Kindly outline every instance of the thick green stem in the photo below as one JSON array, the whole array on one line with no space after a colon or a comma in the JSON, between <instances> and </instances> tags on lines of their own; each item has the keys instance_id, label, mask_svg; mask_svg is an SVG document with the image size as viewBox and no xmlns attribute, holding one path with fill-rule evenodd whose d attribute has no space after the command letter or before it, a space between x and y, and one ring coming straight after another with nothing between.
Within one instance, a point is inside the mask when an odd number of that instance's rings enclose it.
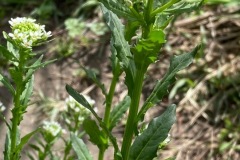
<instances>
[{"instance_id":1,"label":"thick green stem","mask_svg":"<svg viewBox=\"0 0 240 160\"><path fill-rule=\"evenodd\" d=\"M128 117L124 135L122 147L121 149L123 160L128 160L130 148L132 141L135 126L134 126L138 111L140 98L142 90L142 86L145 72L143 69L137 69L136 75L135 77L134 86L131 99L131 103Z\"/></svg>"}]
</instances>

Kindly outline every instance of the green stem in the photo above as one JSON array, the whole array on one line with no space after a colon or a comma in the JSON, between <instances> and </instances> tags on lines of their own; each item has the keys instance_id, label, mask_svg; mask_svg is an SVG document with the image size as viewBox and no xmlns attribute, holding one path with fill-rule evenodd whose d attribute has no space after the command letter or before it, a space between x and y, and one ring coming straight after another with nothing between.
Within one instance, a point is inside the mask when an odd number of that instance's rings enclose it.
<instances>
[{"instance_id":1,"label":"green stem","mask_svg":"<svg viewBox=\"0 0 240 160\"><path fill-rule=\"evenodd\" d=\"M47 142L46 146L44 147L44 151L42 155L39 157L39 160L45 160L47 156L51 153L50 150L52 146L52 142Z\"/></svg>"},{"instance_id":2,"label":"green stem","mask_svg":"<svg viewBox=\"0 0 240 160\"><path fill-rule=\"evenodd\" d=\"M144 14L145 21L148 22L151 20L150 17L152 10L153 4L153 0L148 0L146 8Z\"/></svg>"},{"instance_id":3,"label":"green stem","mask_svg":"<svg viewBox=\"0 0 240 160\"><path fill-rule=\"evenodd\" d=\"M18 82L16 82L16 94L14 96L14 108L12 110L12 116L13 116L11 120L12 121L11 136L11 152L10 159L19 159L19 154L15 153L16 152L16 148L18 144L17 145L17 141L19 134L17 133L18 131L18 126L21 120L20 121L21 115L21 103L20 98L23 90L22 86L23 80L23 60L21 56L18 68L18 72L19 72L21 76L19 80L18 78Z\"/></svg>"},{"instance_id":4,"label":"green stem","mask_svg":"<svg viewBox=\"0 0 240 160\"><path fill-rule=\"evenodd\" d=\"M100 148L98 159L99 160L103 160L105 151L105 148L103 149Z\"/></svg>"},{"instance_id":5,"label":"green stem","mask_svg":"<svg viewBox=\"0 0 240 160\"><path fill-rule=\"evenodd\" d=\"M132 7L129 8L130 10L136 18L141 24L142 26L146 26L146 24L144 20L140 14Z\"/></svg>"},{"instance_id":6,"label":"green stem","mask_svg":"<svg viewBox=\"0 0 240 160\"><path fill-rule=\"evenodd\" d=\"M133 90L131 100L132 100L131 103L128 117L124 135L122 147L121 149L123 160L128 160L130 148L132 141L135 126L133 125L137 124L135 122L137 116L139 105L140 98L142 90L142 86L145 72L141 67L141 69L137 69L134 84L135 84Z\"/></svg>"},{"instance_id":7,"label":"green stem","mask_svg":"<svg viewBox=\"0 0 240 160\"><path fill-rule=\"evenodd\" d=\"M104 117L103 121L105 124L107 128L107 130L110 126L110 114L112 103L113 98L117 82L118 82L120 70L120 65L117 61L116 64L117 62L116 66L116 70L114 76L113 74L113 78L110 86L109 92L106 98L106 105ZM104 156L104 153L107 148L104 145L101 149L100 147L99 155L98 159L101 160L103 160ZM108 136L106 135L105 139L105 143L108 144Z\"/></svg>"},{"instance_id":8,"label":"green stem","mask_svg":"<svg viewBox=\"0 0 240 160\"><path fill-rule=\"evenodd\" d=\"M115 88L119 77L114 75L114 76L111 83L110 87L109 92L106 99L106 107L104 117L104 122L106 125L108 129L110 127L110 123L109 121L111 108L113 96L114 96Z\"/></svg>"},{"instance_id":9,"label":"green stem","mask_svg":"<svg viewBox=\"0 0 240 160\"><path fill-rule=\"evenodd\" d=\"M153 0L148 0L145 11L144 12L144 17L145 23L148 25L144 26L143 27L143 33L142 35L144 35L141 37L145 38L147 37L150 31L151 23L152 25L152 20L151 16L153 4Z\"/></svg>"}]
</instances>

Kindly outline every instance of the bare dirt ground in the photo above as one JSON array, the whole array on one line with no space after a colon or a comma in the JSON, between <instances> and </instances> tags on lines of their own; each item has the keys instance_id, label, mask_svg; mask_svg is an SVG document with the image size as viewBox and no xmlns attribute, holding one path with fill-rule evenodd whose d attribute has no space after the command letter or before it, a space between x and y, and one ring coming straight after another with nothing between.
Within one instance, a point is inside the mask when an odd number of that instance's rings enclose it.
<instances>
[{"instance_id":1,"label":"bare dirt ground","mask_svg":"<svg viewBox=\"0 0 240 160\"><path fill-rule=\"evenodd\" d=\"M240 159L240 155L239 150L230 149L222 153L219 152L219 134L222 128L226 127L224 123L226 116L233 116L239 115L239 105L230 98L235 97L239 99L240 55L240 23L239 6L229 7L220 6L216 7L205 7L203 12L198 16L183 16L178 18L171 28L171 31L168 37L169 41L164 48L160 56L162 60L151 66L149 69L142 96L143 101L150 93L156 80L161 78L168 66L170 56L191 50L197 44L203 40L204 47L198 58L189 68L181 72L176 78L180 80L184 78L190 79L193 85L186 83L179 88L173 99L164 98L164 101L152 109L146 116L147 121L161 113L169 104L174 103L178 104L177 113L177 120L171 131L171 142L159 155L159 159L164 159L170 157L176 157L176 160L225 160L230 159L235 160ZM108 44L110 35L99 37L87 32L84 36L89 37L94 42L87 45L81 45L81 41L77 41L81 46L71 56L60 58L57 62L39 70L35 75L34 99L38 101L40 92L47 98L52 100L50 105L46 107L46 103L37 103L29 107L28 112L21 125L23 135L34 129L45 119L51 117L48 113L49 107L54 107L61 108L67 95L65 88L65 84L70 84L80 92L86 92L95 100L100 114L103 112L103 105L104 100L100 90L82 73L81 65L98 71L98 76L108 89L111 78L111 69L108 57L110 56ZM0 86L0 99L7 107L5 114L9 119L10 115L11 97L8 93L5 88ZM114 102L121 100L127 94L122 77L121 82L117 87ZM46 48L45 59L53 59L57 54L54 48L57 42L53 40ZM1 125L0 132L0 153L2 153L4 144L4 125ZM54 36L66 36L66 31L61 28L55 28L53 31ZM113 132L117 137L121 138L123 134L124 122ZM96 153L97 151L95 146L89 145L91 153ZM234 124L240 121L236 119L230 119ZM231 84L226 83L227 78L231 78ZM107 154L105 160L111 159ZM236 110L236 115L231 112ZM234 131L239 133L239 129ZM239 144L239 140L235 142Z\"/></svg>"}]
</instances>

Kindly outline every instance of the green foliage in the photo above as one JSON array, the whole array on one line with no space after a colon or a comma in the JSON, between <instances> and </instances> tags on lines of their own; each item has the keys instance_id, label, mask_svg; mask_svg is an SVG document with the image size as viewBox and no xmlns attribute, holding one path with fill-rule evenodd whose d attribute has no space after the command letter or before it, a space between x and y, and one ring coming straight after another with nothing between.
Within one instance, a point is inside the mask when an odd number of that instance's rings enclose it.
<instances>
[{"instance_id":1,"label":"green foliage","mask_svg":"<svg viewBox=\"0 0 240 160\"><path fill-rule=\"evenodd\" d=\"M144 103L141 109L138 114L137 122L141 120L143 120L145 114L148 109L154 106L154 104L155 104L162 100L163 96L167 94L168 90L168 88L175 80L175 75L178 71L183 69L189 65L192 61L194 57L197 53L201 46L197 46L192 52L183 54L178 56L173 56L175 57L171 58L169 70L167 72L161 80L157 82L152 92Z\"/></svg>"},{"instance_id":2,"label":"green foliage","mask_svg":"<svg viewBox=\"0 0 240 160\"><path fill-rule=\"evenodd\" d=\"M122 117L125 112L126 112L129 107L131 101L130 97L126 96L122 102L121 102L116 106L114 106L112 112L111 110L110 119L110 125L109 129L112 130L116 125Z\"/></svg>"},{"instance_id":3,"label":"green foliage","mask_svg":"<svg viewBox=\"0 0 240 160\"><path fill-rule=\"evenodd\" d=\"M20 153L24 146L30 139L33 135L40 131L40 128L37 128L37 129L29 133L23 137L21 139L20 143L17 145L15 153L18 154Z\"/></svg>"},{"instance_id":4,"label":"green foliage","mask_svg":"<svg viewBox=\"0 0 240 160\"><path fill-rule=\"evenodd\" d=\"M107 145L105 140L104 137L105 136L103 131L100 131L98 126L95 121L90 119L86 119L83 124L84 129L89 136L90 137L90 141L94 144L98 146L98 148L106 147Z\"/></svg>"},{"instance_id":5,"label":"green foliage","mask_svg":"<svg viewBox=\"0 0 240 160\"><path fill-rule=\"evenodd\" d=\"M112 54L110 59L112 64L112 69L113 77L109 91L103 89L103 85L92 72L87 71L87 75L93 80L102 91L106 98L106 107L103 121L85 100L83 96L77 93L74 89L67 85L66 88L67 92L80 103L91 111L98 122L99 126L92 120L86 121L89 125L84 125L91 141L99 146L99 160L102 159L108 143L108 138L114 144L115 140L110 133L129 107L129 113L124 135L121 153L120 153L116 144L114 145L115 153L114 158L126 160L131 159L153 159L156 155L159 146L167 137L170 129L175 120L175 105L171 105L162 116L155 119L150 123L148 128L139 136L135 140L132 146L131 145L134 130L137 134L138 123L142 121L147 110L157 104L168 92L169 86L173 84L177 72L187 67L192 61L200 47L198 45L192 52L172 57L169 69L165 75L155 86L152 92L139 111L139 103L145 74L150 64L154 63L157 59L160 49L166 41L164 30L175 16L185 12L189 12L198 8L202 2L184 2L176 0L163 1L156 1L152 0L146 1L132 1L100 0L100 3L104 18L112 34L110 43ZM128 95L125 99L112 109L112 99L117 81L122 72L125 73L125 81L128 91ZM123 25L119 17L126 18L126 26ZM89 128L95 128L96 133L92 133ZM106 142L106 146L102 146L103 142ZM133 40L133 36L138 38ZM96 136L98 132L99 137ZM87 127L91 124L91 127ZM103 129L101 131L99 127Z\"/></svg>"},{"instance_id":6,"label":"green foliage","mask_svg":"<svg viewBox=\"0 0 240 160\"><path fill-rule=\"evenodd\" d=\"M78 138L75 134L71 133L71 141L73 142L72 144L73 148L75 151L77 155L79 160L93 160L93 159L88 150L86 146L82 140Z\"/></svg>"},{"instance_id":7,"label":"green foliage","mask_svg":"<svg viewBox=\"0 0 240 160\"><path fill-rule=\"evenodd\" d=\"M116 51L116 56L119 60L122 68L125 72L126 73L126 77L125 82L128 87L129 95L131 95L132 89L132 87L134 84L133 80L136 72L135 66L133 62L133 58L131 53L130 51L130 47L127 41L125 40L124 35L124 27L121 22L119 18L112 12L108 10L102 5L102 10L105 18L108 25L113 34L112 33L111 43Z\"/></svg>"},{"instance_id":8,"label":"green foliage","mask_svg":"<svg viewBox=\"0 0 240 160\"><path fill-rule=\"evenodd\" d=\"M121 0L99 0L107 9L113 12L119 16L123 17L130 20L134 20L137 18L131 13L131 9L125 4L125 1Z\"/></svg>"},{"instance_id":9,"label":"green foliage","mask_svg":"<svg viewBox=\"0 0 240 160\"><path fill-rule=\"evenodd\" d=\"M97 79L96 74L93 70L88 69L84 68L85 71L88 77L95 82L96 85L101 89L103 94L106 95L107 94L104 84L103 84Z\"/></svg>"},{"instance_id":10,"label":"green foliage","mask_svg":"<svg viewBox=\"0 0 240 160\"><path fill-rule=\"evenodd\" d=\"M159 146L159 144L163 142L168 136L169 131L174 123L176 118L175 115L176 109L176 105L172 105L167 108L167 109L162 115L158 117L153 119L149 124L147 129L143 131L144 132L137 136L130 149L130 160L151 160L155 157L157 156L157 150Z\"/></svg>"},{"instance_id":11,"label":"green foliage","mask_svg":"<svg viewBox=\"0 0 240 160\"><path fill-rule=\"evenodd\" d=\"M15 90L8 79L8 78L0 74L0 80L3 84L4 86L8 88L8 89L11 93L12 94L16 93L15 92Z\"/></svg>"}]
</instances>

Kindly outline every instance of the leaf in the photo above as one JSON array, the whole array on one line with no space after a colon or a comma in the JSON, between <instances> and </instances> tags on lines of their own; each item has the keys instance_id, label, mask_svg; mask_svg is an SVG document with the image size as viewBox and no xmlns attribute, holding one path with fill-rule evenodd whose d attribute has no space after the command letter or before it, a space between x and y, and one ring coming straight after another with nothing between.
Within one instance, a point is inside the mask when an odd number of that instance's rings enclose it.
<instances>
[{"instance_id":1,"label":"leaf","mask_svg":"<svg viewBox=\"0 0 240 160\"><path fill-rule=\"evenodd\" d=\"M0 80L3 84L6 88L7 86L7 88L11 93L13 96L15 94L15 90L8 79L8 78L0 74Z\"/></svg>"},{"instance_id":2,"label":"leaf","mask_svg":"<svg viewBox=\"0 0 240 160\"><path fill-rule=\"evenodd\" d=\"M108 136L112 143L114 148L115 154L119 153L119 149L117 144L116 139L111 133L106 126L105 123L103 123L101 119L93 109L90 104L86 101L86 99L70 86L68 85L66 85L66 89L69 94L78 102L91 111L94 116L97 120L100 126L103 130L107 136Z\"/></svg>"},{"instance_id":3,"label":"leaf","mask_svg":"<svg viewBox=\"0 0 240 160\"><path fill-rule=\"evenodd\" d=\"M95 117L99 117L98 116L92 107L88 102L83 95L80 94L70 86L68 85L66 85L66 89L67 91L75 100L86 108L90 110Z\"/></svg>"},{"instance_id":4,"label":"leaf","mask_svg":"<svg viewBox=\"0 0 240 160\"><path fill-rule=\"evenodd\" d=\"M8 42L7 40L7 50L15 57L14 60L16 57L16 61L20 60L19 59L19 50L14 46L18 46L17 45L11 38L7 38Z\"/></svg>"},{"instance_id":5,"label":"leaf","mask_svg":"<svg viewBox=\"0 0 240 160\"><path fill-rule=\"evenodd\" d=\"M196 47L192 52L183 54L178 56L174 56L170 61L170 66L167 72L164 76L162 80L158 81L154 88L152 92L143 105L141 109L138 114L136 122L143 120L145 114L147 110L153 106L157 103L162 100L163 96L167 94L167 90L168 88L175 80L174 78L177 72L185 68L192 63L193 59L197 53L197 52L201 47L201 45L200 45Z\"/></svg>"},{"instance_id":6,"label":"leaf","mask_svg":"<svg viewBox=\"0 0 240 160\"><path fill-rule=\"evenodd\" d=\"M125 112L126 112L130 105L131 99L129 96L126 96L123 101L118 104L118 105L114 107L110 114L110 125L109 129L112 130L116 125L122 117Z\"/></svg>"},{"instance_id":7,"label":"leaf","mask_svg":"<svg viewBox=\"0 0 240 160\"><path fill-rule=\"evenodd\" d=\"M7 131L5 142L5 146L3 154L4 152L4 160L10 160L11 146L11 144L10 131L8 128Z\"/></svg>"},{"instance_id":8,"label":"leaf","mask_svg":"<svg viewBox=\"0 0 240 160\"><path fill-rule=\"evenodd\" d=\"M0 53L8 60L15 61L19 61L17 59L12 52L8 51L4 46L0 45Z\"/></svg>"},{"instance_id":9,"label":"leaf","mask_svg":"<svg viewBox=\"0 0 240 160\"><path fill-rule=\"evenodd\" d=\"M166 12L173 15L178 15L182 13L195 11L195 10L199 9L202 4L204 0L197 2L187 2L181 1L175 4L170 8L164 11Z\"/></svg>"},{"instance_id":10,"label":"leaf","mask_svg":"<svg viewBox=\"0 0 240 160\"><path fill-rule=\"evenodd\" d=\"M32 94L33 88L34 76L32 75L25 87L25 88L20 98L22 106L24 107L24 111L25 110L29 101L30 97Z\"/></svg>"},{"instance_id":11,"label":"leaf","mask_svg":"<svg viewBox=\"0 0 240 160\"><path fill-rule=\"evenodd\" d=\"M29 144L30 147L35 150L39 152L41 151L41 148L38 146L34 144Z\"/></svg>"},{"instance_id":12,"label":"leaf","mask_svg":"<svg viewBox=\"0 0 240 160\"><path fill-rule=\"evenodd\" d=\"M35 160L33 155L30 153L28 152L26 153L29 159L31 160Z\"/></svg>"},{"instance_id":13,"label":"leaf","mask_svg":"<svg viewBox=\"0 0 240 160\"><path fill-rule=\"evenodd\" d=\"M130 51L130 47L127 41L125 40L124 35L124 27L120 20L114 13L110 11L102 5L101 6L102 10L104 15L104 17L106 20L106 22L110 29L112 33L111 43L116 50L117 51L117 55L116 55L119 61L121 66L125 72L126 73L125 84L127 85L129 93L130 96L134 85L134 82L133 82L136 70L136 69L134 64L132 55Z\"/></svg>"},{"instance_id":14,"label":"leaf","mask_svg":"<svg viewBox=\"0 0 240 160\"><path fill-rule=\"evenodd\" d=\"M47 65L56 61L56 59L48 61L46 61L42 63L41 63L43 56L43 55L39 57L31 66L25 68L29 70L28 71L24 80L24 83L27 83L28 81L37 69L44 67Z\"/></svg>"},{"instance_id":15,"label":"leaf","mask_svg":"<svg viewBox=\"0 0 240 160\"><path fill-rule=\"evenodd\" d=\"M169 94L168 99L173 99L174 97L177 93L179 89L183 87L183 86L187 84L188 86L189 87L194 85L193 81L191 79L187 78L183 78L179 80L178 80L171 90Z\"/></svg>"},{"instance_id":16,"label":"leaf","mask_svg":"<svg viewBox=\"0 0 240 160\"><path fill-rule=\"evenodd\" d=\"M100 131L98 126L95 121L90 119L85 119L83 123L83 127L87 134L89 135L90 139L91 142L98 146L98 148L108 147L107 146L107 142L106 144L104 137L104 133L101 131Z\"/></svg>"},{"instance_id":17,"label":"leaf","mask_svg":"<svg viewBox=\"0 0 240 160\"><path fill-rule=\"evenodd\" d=\"M157 156L157 152L159 144L165 140L168 136L169 131L174 123L176 118L175 115L176 109L176 105L172 105L167 108L167 109L162 115L158 117L153 119L150 123L148 127L140 136L136 137L136 138L130 149L130 160L151 160L155 157Z\"/></svg>"},{"instance_id":18,"label":"leaf","mask_svg":"<svg viewBox=\"0 0 240 160\"><path fill-rule=\"evenodd\" d=\"M155 30L153 30L151 31L146 39L141 39L133 49L132 47L132 51L134 54L134 60L136 64L136 67L142 67L142 65L147 68L150 64L155 62L157 58L158 54L159 51L163 43L165 43L165 35L163 31L159 29Z\"/></svg>"},{"instance_id":19,"label":"leaf","mask_svg":"<svg viewBox=\"0 0 240 160\"><path fill-rule=\"evenodd\" d=\"M29 140L34 134L41 130L41 128L37 128L37 129L29 133L22 138L21 139L20 143L17 145L16 150L15 152L18 153L22 150L23 147Z\"/></svg>"},{"instance_id":20,"label":"leaf","mask_svg":"<svg viewBox=\"0 0 240 160\"><path fill-rule=\"evenodd\" d=\"M136 31L138 30L140 26L139 22L135 21L133 22L129 21L126 26L125 31L125 39L130 43L133 36L135 36Z\"/></svg>"},{"instance_id":21,"label":"leaf","mask_svg":"<svg viewBox=\"0 0 240 160\"><path fill-rule=\"evenodd\" d=\"M121 3L121 0L99 0L107 9L111 11L117 15L121 17L123 17L129 20L136 20L136 17L132 14L131 10L127 6L123 4L124 2L122 1Z\"/></svg>"},{"instance_id":22,"label":"leaf","mask_svg":"<svg viewBox=\"0 0 240 160\"><path fill-rule=\"evenodd\" d=\"M106 94L106 89L103 83L102 83L98 80L94 71L89 69L83 68L85 71L88 77L95 82L96 85L101 89L103 94L106 95L107 93Z\"/></svg>"},{"instance_id":23,"label":"leaf","mask_svg":"<svg viewBox=\"0 0 240 160\"><path fill-rule=\"evenodd\" d=\"M14 68L9 68L9 72L11 76L11 77L16 84L16 86L19 85L23 85L21 84L20 83L22 79L22 73L20 73L17 67L12 67Z\"/></svg>"},{"instance_id":24,"label":"leaf","mask_svg":"<svg viewBox=\"0 0 240 160\"><path fill-rule=\"evenodd\" d=\"M174 16L169 16L168 14L160 13L161 14L157 14L155 20L153 28L156 29L160 29L164 30L172 20L173 20Z\"/></svg>"},{"instance_id":25,"label":"leaf","mask_svg":"<svg viewBox=\"0 0 240 160\"><path fill-rule=\"evenodd\" d=\"M56 61L58 59L55 59L43 62L44 63L38 63L41 62L42 56L37 60L37 63L35 63L32 65L28 67L25 68L30 69L34 69L35 70L46 66L47 65L52 63Z\"/></svg>"},{"instance_id":26,"label":"leaf","mask_svg":"<svg viewBox=\"0 0 240 160\"><path fill-rule=\"evenodd\" d=\"M119 77L121 75L122 71L120 67L119 61L117 57L116 58L117 52L112 43L110 43L111 50L111 54L112 53L110 58L112 66L112 72L114 76Z\"/></svg>"},{"instance_id":27,"label":"leaf","mask_svg":"<svg viewBox=\"0 0 240 160\"><path fill-rule=\"evenodd\" d=\"M90 154L88 149L87 148L87 147L82 140L75 135L76 134L71 133L70 137L71 136L72 145L75 152L77 154L78 160L93 160L92 156Z\"/></svg>"}]
</instances>

